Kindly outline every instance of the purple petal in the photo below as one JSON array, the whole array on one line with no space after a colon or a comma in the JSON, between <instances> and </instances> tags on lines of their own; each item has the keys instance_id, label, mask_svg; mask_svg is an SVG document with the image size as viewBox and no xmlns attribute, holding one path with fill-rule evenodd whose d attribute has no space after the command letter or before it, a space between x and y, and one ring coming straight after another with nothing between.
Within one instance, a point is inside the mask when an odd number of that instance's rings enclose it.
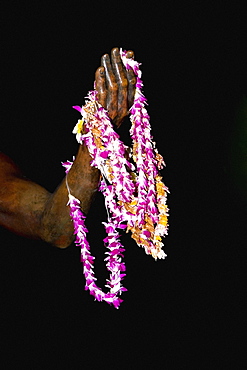
<instances>
[{"instance_id":1,"label":"purple petal","mask_svg":"<svg viewBox=\"0 0 247 370\"><path fill-rule=\"evenodd\" d=\"M110 151L105 151L100 153L100 157L104 158L105 160L108 156Z\"/></svg>"},{"instance_id":2,"label":"purple petal","mask_svg":"<svg viewBox=\"0 0 247 370\"><path fill-rule=\"evenodd\" d=\"M77 106L73 106L71 107L80 112L81 112L82 108L83 107Z\"/></svg>"}]
</instances>

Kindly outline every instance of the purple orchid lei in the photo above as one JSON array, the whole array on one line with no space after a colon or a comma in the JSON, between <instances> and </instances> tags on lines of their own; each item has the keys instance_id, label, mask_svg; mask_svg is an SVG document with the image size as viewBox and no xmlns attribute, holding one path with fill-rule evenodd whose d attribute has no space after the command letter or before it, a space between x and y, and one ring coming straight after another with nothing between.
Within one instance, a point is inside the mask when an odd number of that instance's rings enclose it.
<instances>
[{"instance_id":1,"label":"purple orchid lei","mask_svg":"<svg viewBox=\"0 0 247 370\"><path fill-rule=\"evenodd\" d=\"M86 280L85 289L99 301L105 301L118 309L122 301L118 296L127 289L121 285L124 277L125 265L122 259L125 250L120 241L120 236L117 229L123 229L130 230L133 238L139 246L143 247L146 253L151 255L156 259L163 259L167 256L162 249L161 237L168 234L168 208L166 204L168 189L164 184L158 170L162 169L165 164L163 158L158 152L152 139L149 116L145 107L146 99L141 91L143 84L141 77L140 64L134 60L126 57L126 52L120 49L121 57L126 69L132 68L136 76L137 81L134 102L130 110L130 119L132 124L130 134L133 144L132 149L122 143L114 129L106 110L98 103L96 90L90 91L87 97L86 103L83 107L73 106L81 113L82 117L77 123L73 131L78 142L86 145L92 158L91 165L99 169L102 175L98 189L103 193L108 216L108 222L103 222L107 235L103 242L109 250L105 259L107 269L110 273L110 277L105 286L110 289L108 293L104 293L96 284L93 268L94 258L90 252L90 247L86 237L88 231L85 225L85 217L80 208L80 201L71 194L67 183L69 197L70 215L73 222L76 237L75 244L81 247L81 261L83 265L83 272ZM66 175L74 162L68 161L62 164L66 169Z\"/></svg>"}]
</instances>

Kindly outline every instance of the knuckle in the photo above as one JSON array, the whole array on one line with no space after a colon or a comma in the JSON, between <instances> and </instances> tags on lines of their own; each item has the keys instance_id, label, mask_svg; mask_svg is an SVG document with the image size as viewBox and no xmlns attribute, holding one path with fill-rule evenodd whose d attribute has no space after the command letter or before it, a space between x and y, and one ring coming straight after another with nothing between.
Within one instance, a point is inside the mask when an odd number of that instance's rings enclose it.
<instances>
[{"instance_id":1,"label":"knuckle","mask_svg":"<svg viewBox=\"0 0 247 370\"><path fill-rule=\"evenodd\" d=\"M113 91L117 91L118 90L118 86L116 82L113 82L110 87L111 90Z\"/></svg>"},{"instance_id":2,"label":"knuckle","mask_svg":"<svg viewBox=\"0 0 247 370\"><path fill-rule=\"evenodd\" d=\"M136 83L136 79L134 76L129 79L129 84L131 85L135 85Z\"/></svg>"},{"instance_id":3,"label":"knuckle","mask_svg":"<svg viewBox=\"0 0 247 370\"><path fill-rule=\"evenodd\" d=\"M99 98L101 101L105 101L107 96L105 90L99 90L98 94Z\"/></svg>"},{"instance_id":4,"label":"knuckle","mask_svg":"<svg viewBox=\"0 0 247 370\"><path fill-rule=\"evenodd\" d=\"M104 85L100 83L97 83L96 81L96 89L98 92L99 93L102 95L105 91Z\"/></svg>"},{"instance_id":5,"label":"knuckle","mask_svg":"<svg viewBox=\"0 0 247 370\"><path fill-rule=\"evenodd\" d=\"M128 84L128 80L126 78L122 78L120 82L121 87L126 88L127 88Z\"/></svg>"}]
</instances>

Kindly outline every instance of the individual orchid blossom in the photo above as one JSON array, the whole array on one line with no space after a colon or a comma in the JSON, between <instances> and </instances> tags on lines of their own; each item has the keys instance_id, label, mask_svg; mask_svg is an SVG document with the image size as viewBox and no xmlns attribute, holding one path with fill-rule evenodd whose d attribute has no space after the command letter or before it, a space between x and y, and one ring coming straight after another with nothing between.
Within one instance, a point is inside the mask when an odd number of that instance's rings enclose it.
<instances>
[{"instance_id":1,"label":"individual orchid blossom","mask_svg":"<svg viewBox=\"0 0 247 370\"><path fill-rule=\"evenodd\" d=\"M82 118L77 123L73 130L77 140L80 144L84 143L87 147L92 158L91 165L99 169L102 176L99 186L99 190L104 195L108 218L108 222L103 222L107 235L103 242L108 249L106 260L106 269L110 272L110 277L105 286L110 289L108 293L104 293L97 285L93 270L94 257L90 255L90 247L86 239L87 229L84 222L86 217L81 211L79 200L72 196L66 180L67 188L68 186L70 213L76 236L75 244L81 247L81 260L86 283L84 288L99 301L105 301L118 309L122 301L118 296L127 289L120 284L125 276L125 264L121 261L125 250L120 242L120 237L118 229L130 230L133 238L139 246L143 247L146 253L152 255L155 260L167 257L162 249L163 245L161 238L168 234L168 208L166 204L168 189L164 184L158 170L162 169L165 164L163 158L158 152L152 139L151 133L150 118L145 107L147 103L142 91L143 83L141 79L142 74L139 63L132 58L126 58L126 51L119 50L125 69L133 69L136 76L136 88L133 105L130 109L130 119L131 123L130 134L133 144L132 149L122 143L114 129L107 112L97 101L97 90L90 91L86 99L86 104L82 107L76 106L72 107L81 112ZM68 161L63 163L67 174L72 166L73 162ZM127 151L130 155L126 156Z\"/></svg>"},{"instance_id":2,"label":"individual orchid blossom","mask_svg":"<svg viewBox=\"0 0 247 370\"><path fill-rule=\"evenodd\" d=\"M63 162L62 164L65 168L65 173L67 174L70 170L73 164L74 163L70 161L66 161L68 162ZM73 161L74 161L75 157L73 157Z\"/></svg>"}]
</instances>

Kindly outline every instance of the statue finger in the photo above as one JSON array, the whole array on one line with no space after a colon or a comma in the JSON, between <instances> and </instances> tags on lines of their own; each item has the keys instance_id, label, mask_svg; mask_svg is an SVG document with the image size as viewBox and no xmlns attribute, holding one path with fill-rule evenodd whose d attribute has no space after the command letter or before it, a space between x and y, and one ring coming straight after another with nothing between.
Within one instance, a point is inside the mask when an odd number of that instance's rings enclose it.
<instances>
[{"instance_id":1,"label":"statue finger","mask_svg":"<svg viewBox=\"0 0 247 370\"><path fill-rule=\"evenodd\" d=\"M117 116L118 102L118 88L115 76L111 65L110 58L108 54L104 54L101 59L101 63L105 70L105 81L107 93L106 98L106 102L108 113L110 118L113 119Z\"/></svg>"}]
</instances>

